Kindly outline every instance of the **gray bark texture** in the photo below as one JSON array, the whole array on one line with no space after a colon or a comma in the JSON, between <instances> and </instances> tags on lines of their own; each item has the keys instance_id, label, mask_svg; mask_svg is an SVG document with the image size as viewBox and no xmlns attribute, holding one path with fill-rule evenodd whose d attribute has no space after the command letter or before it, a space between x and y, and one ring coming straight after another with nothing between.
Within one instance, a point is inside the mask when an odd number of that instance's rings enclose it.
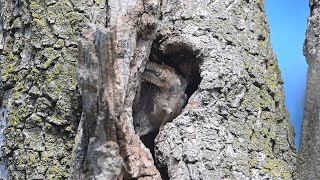
<instances>
[{"instance_id":1,"label":"gray bark texture","mask_svg":"<svg viewBox=\"0 0 320 180\"><path fill-rule=\"evenodd\" d=\"M320 138L320 84L320 49L318 45L320 40L320 31L319 27L320 15L320 7L319 9L320 2L317 0L310 0L310 15L308 19L308 23L306 37L304 45L304 54L308 63L307 84L305 99L304 116L302 127L302 131L300 143L300 147L297 160L297 166L296 179L311 180L316 179L320 179Z\"/></svg>"},{"instance_id":2,"label":"gray bark texture","mask_svg":"<svg viewBox=\"0 0 320 180\"><path fill-rule=\"evenodd\" d=\"M166 169L169 179L292 179L295 160L295 148L293 140L293 130L290 124L288 114L285 108L282 81L275 56L270 46L269 31L264 10L264 1L195 1L176 0L162 2L157 49L162 55L170 59L163 59L169 64L173 60L187 61L189 57L182 57L186 52L194 55L193 61L200 61L199 68L201 81L197 89L190 97L186 106L178 117L164 126L155 139L155 161L161 168Z\"/></svg>"},{"instance_id":3,"label":"gray bark texture","mask_svg":"<svg viewBox=\"0 0 320 180\"><path fill-rule=\"evenodd\" d=\"M283 84L275 56L270 45L269 31L265 13L263 0L126 0L92 1L55 0L49 1L32 0L11 1L0 0L0 61L3 95L3 105L7 110L8 127L5 131L5 140L2 149L2 161L7 164L8 179L178 179L293 179L295 156L293 132L284 103ZM86 26L87 22L99 25Z\"/></svg>"}]
</instances>

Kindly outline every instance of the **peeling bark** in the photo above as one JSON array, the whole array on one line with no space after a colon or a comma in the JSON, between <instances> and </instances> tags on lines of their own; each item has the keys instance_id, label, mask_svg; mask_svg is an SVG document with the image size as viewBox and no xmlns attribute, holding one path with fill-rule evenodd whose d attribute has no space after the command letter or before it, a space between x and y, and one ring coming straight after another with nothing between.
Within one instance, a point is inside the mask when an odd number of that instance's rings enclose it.
<instances>
[{"instance_id":1,"label":"peeling bark","mask_svg":"<svg viewBox=\"0 0 320 180\"><path fill-rule=\"evenodd\" d=\"M143 179L159 179L159 174L153 163L151 156L143 147L138 137L131 128L126 126L129 121L120 117L123 112L124 107L124 98L125 94L121 82L119 69L116 65L116 32L100 27L90 26L83 34L82 38L79 43L78 80L81 91L83 103L83 107L81 123L79 127L78 142L76 149L75 165L73 179L130 179L134 178Z\"/></svg>"},{"instance_id":2,"label":"peeling bark","mask_svg":"<svg viewBox=\"0 0 320 180\"><path fill-rule=\"evenodd\" d=\"M102 28L91 28L84 33L79 45L79 66L78 71L79 83L82 93L84 105L81 127L79 127L78 147L76 149L76 166L74 170L74 177L81 178L108 178L112 179L119 178L130 179L134 178L143 179L160 179L160 175L154 164L151 154L144 146L134 131L132 123L132 105L135 94L134 94L139 84L138 73L142 71L150 52L152 42L155 35L156 26L159 13L159 3L156 1L137 1L136 4L129 4L119 1L110 1L110 20L108 24L114 30L111 32ZM99 164L102 160L98 158L105 158L104 164Z\"/></svg>"}]
</instances>

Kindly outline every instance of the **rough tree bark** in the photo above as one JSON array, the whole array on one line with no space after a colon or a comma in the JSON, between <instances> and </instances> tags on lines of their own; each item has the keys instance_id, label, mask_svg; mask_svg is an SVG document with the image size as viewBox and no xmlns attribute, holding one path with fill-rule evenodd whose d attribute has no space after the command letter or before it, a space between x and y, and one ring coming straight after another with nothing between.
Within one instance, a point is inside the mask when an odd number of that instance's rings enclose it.
<instances>
[{"instance_id":1,"label":"rough tree bark","mask_svg":"<svg viewBox=\"0 0 320 180\"><path fill-rule=\"evenodd\" d=\"M7 118L9 126L6 131L3 159L8 163L9 178L40 179L86 179L120 178L129 179L160 179L160 174L163 179L257 179L269 178L276 179L292 179L295 160L295 151L293 141L293 132L284 103L282 82L276 59L269 42L269 33L262 1L258 0L204 0L131 0L107 0L107 7L103 1L45 1L31 0L29 1L0 1L0 24L1 70L4 83L4 99L3 104L8 110ZM147 61L171 67L187 81L186 94L188 101L181 114L164 125L159 132L151 132L139 138L135 132L139 125L136 116L139 110L133 108L134 103L144 103L138 94L148 94L147 88L140 88L151 83L140 81ZM101 24L109 29L92 28L84 32L79 49L76 42L86 22ZM77 54L80 49L78 79L82 95L82 104L78 94L75 73ZM78 105L83 104L82 118L79 125L81 107ZM75 145L74 158L71 158L71 149ZM74 145L75 131L78 126L78 135ZM112 39L111 32L115 33ZM153 86L155 91L160 90Z\"/></svg>"},{"instance_id":2,"label":"rough tree bark","mask_svg":"<svg viewBox=\"0 0 320 180\"><path fill-rule=\"evenodd\" d=\"M320 38L319 39L320 33L319 25L320 17L319 9L320 2L317 0L311 0L309 6L310 4L310 15L308 19L308 24L305 42L304 45L304 54L307 60L308 65L307 82L305 101L304 116L302 129L301 142L297 162L297 166L296 179L304 179L308 180L320 178L320 160L319 162L320 154L319 148L320 146L320 129L320 82L320 65L319 61L320 57L319 46L318 46Z\"/></svg>"},{"instance_id":3,"label":"rough tree bark","mask_svg":"<svg viewBox=\"0 0 320 180\"><path fill-rule=\"evenodd\" d=\"M167 123L158 133L150 133L140 138L151 151L155 150L153 156L163 179L261 179L267 178L278 179L292 179L294 169L295 157L292 128L284 104L282 81L275 57L270 46L268 29L262 1L177 1L162 1L160 20L156 39L153 43L149 61L170 66L187 79L188 83L186 93L189 99L187 104L180 115L171 122ZM129 105L127 109L129 110L137 89L140 94L148 94L149 89L136 87L136 78L127 85L134 88L128 89L124 103ZM124 122L132 124L132 116L138 118L139 109L123 118ZM135 129L141 126L140 120L133 119ZM140 95L134 100L141 104L144 100ZM143 70L144 62L137 66ZM156 141L152 141L156 134ZM120 74L128 71L119 72Z\"/></svg>"},{"instance_id":4,"label":"rough tree bark","mask_svg":"<svg viewBox=\"0 0 320 180\"><path fill-rule=\"evenodd\" d=\"M8 111L7 118L8 128L4 131L5 139L2 149L2 161L6 162L8 175L7 179L66 179L69 175L71 154L77 129L81 114L81 107L80 98L77 88L76 74L77 56L77 42L84 25L91 22L97 24L106 25L107 10L105 1L69 0L0 0L0 65L4 91L3 98L3 105Z\"/></svg>"},{"instance_id":5,"label":"rough tree bark","mask_svg":"<svg viewBox=\"0 0 320 180\"><path fill-rule=\"evenodd\" d=\"M145 63L151 48L159 13L159 1L127 1L121 0L107 1L56 1L24 0L22 1L1 1L0 8L0 29L1 65L2 79L4 83L4 105L8 110L7 120L9 126L5 133L6 138L3 149L3 161L7 162L9 178L38 179L64 179L69 177L71 153L74 143L75 133L79 123L81 111L80 98L77 92L77 84L75 76L77 57L77 40L86 23L93 23L116 27L118 44L117 53L117 61L120 73L122 91L132 93L134 88L140 83L134 83L141 63ZM138 163L139 153L144 154L144 150L140 152L134 148L120 147L125 148L124 153L128 154L124 160L126 167L126 172L134 177L143 174L143 169L137 169L140 165L131 165ZM129 120L131 104L124 104L121 118ZM128 134L134 133L129 121L122 125L123 131L128 130ZM131 145L143 148L140 141L136 142L129 138ZM122 97L126 99L134 98L134 96Z\"/></svg>"},{"instance_id":6,"label":"rough tree bark","mask_svg":"<svg viewBox=\"0 0 320 180\"><path fill-rule=\"evenodd\" d=\"M79 85L82 92L83 106L83 113L79 128L78 141L76 151L74 174L71 179L154 179L160 179L160 175L153 162L151 154L146 150L132 128L128 124L128 119L124 119L120 117L124 112L125 106L124 102L125 98L125 90L120 78L120 72L116 60L116 31L111 32L104 28L92 26L83 33L83 37L79 43L79 52L78 73Z\"/></svg>"},{"instance_id":7,"label":"rough tree bark","mask_svg":"<svg viewBox=\"0 0 320 180\"><path fill-rule=\"evenodd\" d=\"M191 96L181 115L166 125L156 138L155 143L155 158L160 167L166 170L168 175L172 179L262 179L266 178L277 179L291 179L293 175L295 159L295 149L293 139L293 132L284 103L282 81L275 56L270 46L269 31L266 20L263 1L188 1L176 0L174 1L162 1L161 21L155 51L164 62L174 66L172 61L178 61L183 62L187 60L200 61L199 68L201 81L197 89ZM194 55L182 57L188 53Z\"/></svg>"}]
</instances>

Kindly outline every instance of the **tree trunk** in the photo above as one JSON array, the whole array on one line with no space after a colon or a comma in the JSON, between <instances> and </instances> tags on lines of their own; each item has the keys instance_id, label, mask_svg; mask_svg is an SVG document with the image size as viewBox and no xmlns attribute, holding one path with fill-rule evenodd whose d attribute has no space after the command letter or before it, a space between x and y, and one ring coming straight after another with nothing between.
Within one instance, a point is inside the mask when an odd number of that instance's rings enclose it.
<instances>
[{"instance_id":1,"label":"tree trunk","mask_svg":"<svg viewBox=\"0 0 320 180\"><path fill-rule=\"evenodd\" d=\"M85 25L90 22L106 26L107 9L103 1L69 0L63 1L53 0L49 1L31 0L0 0L0 63L4 93L2 106L8 110L6 117L7 127L4 133L5 139L2 149L2 163L6 163L6 168L1 173L3 179L68 179L71 163L71 155L77 130L81 115L81 105L76 78L77 54L77 43L80 33Z\"/></svg>"},{"instance_id":2,"label":"tree trunk","mask_svg":"<svg viewBox=\"0 0 320 180\"><path fill-rule=\"evenodd\" d=\"M1 2L0 8L1 16L0 26L1 68L4 92L3 105L8 111L6 118L8 126L5 132L5 142L3 146L3 162L7 163L8 178L41 179L231 179L292 179L295 160L295 150L293 142L293 132L284 103L282 82L276 59L269 42L269 30L266 22L263 1L233 1L139 0L133 1L111 0L104 7L104 2L58 1L43 2L33 1ZM75 77L76 60L78 60L78 86ZM87 22L99 24L84 28ZM83 30L79 46L75 43ZM82 98L77 92L79 86ZM78 128L76 139L74 132Z\"/></svg>"},{"instance_id":3,"label":"tree trunk","mask_svg":"<svg viewBox=\"0 0 320 180\"><path fill-rule=\"evenodd\" d=\"M156 162L171 179L262 179L266 178L277 179L291 179L294 171L295 155L295 148L293 140L293 130L290 124L287 110L285 108L282 81L275 56L270 45L269 31L266 20L263 1L162 1L161 21L159 27L159 34L152 53L156 54L159 59L183 72L183 68L178 65L186 61L199 62L200 83L195 92L189 96L188 103L179 116L170 123L167 123L157 136L155 140L155 156ZM198 75L194 74L187 74L191 78Z\"/></svg>"},{"instance_id":4,"label":"tree trunk","mask_svg":"<svg viewBox=\"0 0 320 180\"><path fill-rule=\"evenodd\" d=\"M320 133L320 82L320 65L319 60L320 56L318 44L320 39L319 37L320 33L319 27L318 23L320 19L319 8L320 4L318 0L310 0L310 10L311 14L308 20L308 24L305 43L304 44L304 54L307 60L308 66L307 80L307 84L305 100L304 115L301 138L301 142L297 162L297 167L296 178L309 180L314 179L320 179L320 153L318 149L320 145L320 139L319 141Z\"/></svg>"}]
</instances>

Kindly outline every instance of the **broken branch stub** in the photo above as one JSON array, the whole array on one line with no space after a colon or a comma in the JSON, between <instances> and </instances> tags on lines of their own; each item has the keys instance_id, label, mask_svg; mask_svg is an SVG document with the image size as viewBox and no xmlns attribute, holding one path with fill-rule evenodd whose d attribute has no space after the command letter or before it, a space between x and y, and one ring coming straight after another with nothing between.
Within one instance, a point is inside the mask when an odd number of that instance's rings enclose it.
<instances>
[{"instance_id":1,"label":"broken branch stub","mask_svg":"<svg viewBox=\"0 0 320 180\"><path fill-rule=\"evenodd\" d=\"M115 49L115 33L102 27L98 27L91 25L83 32L78 48L79 52L78 71L78 79L80 90L82 95L83 107L82 117L79 129L83 133L78 133L79 139L76 150L76 163L74 163L79 166L74 168L76 172L78 179L115 179L121 177L122 166L123 160L120 154L120 150L117 141L116 123L120 112L122 103L117 99L122 91L116 87L119 82L118 72L114 67L114 63L116 58Z\"/></svg>"},{"instance_id":2,"label":"broken branch stub","mask_svg":"<svg viewBox=\"0 0 320 180\"><path fill-rule=\"evenodd\" d=\"M140 142L135 134L128 131L127 122L120 118L124 104L125 90L121 84L122 83L120 77L121 73L116 66L117 57L116 50L116 31L97 26L91 25L83 32L78 48L79 52L78 72L77 76L82 97L83 105L82 118L78 130L78 134L75 151L74 164L71 179L129 179L143 177L150 177L150 179L157 179L161 176L153 164L153 160L149 158ZM127 159L138 159L134 164L128 164ZM134 174L129 170L134 169L139 169L139 172Z\"/></svg>"}]
</instances>

